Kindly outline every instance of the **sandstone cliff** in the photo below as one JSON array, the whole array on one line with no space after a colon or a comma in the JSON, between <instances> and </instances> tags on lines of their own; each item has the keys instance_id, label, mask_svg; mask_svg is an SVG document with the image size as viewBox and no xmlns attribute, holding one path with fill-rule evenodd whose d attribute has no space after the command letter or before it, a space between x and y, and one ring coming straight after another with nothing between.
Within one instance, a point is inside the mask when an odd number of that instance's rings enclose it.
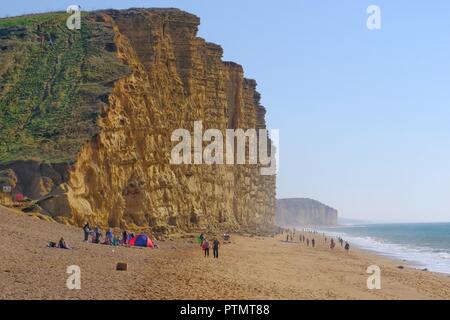
<instances>
[{"instance_id":1,"label":"sandstone cliff","mask_svg":"<svg viewBox=\"0 0 450 320\"><path fill-rule=\"evenodd\" d=\"M131 9L122 11L110 10L89 13L84 17L81 31L64 30L65 15L48 18L34 15L24 27L15 25L15 20L0 21L0 37L4 50L0 52L1 69L0 130L4 133L0 139L0 183L12 185L13 191L37 199L49 195L54 196L39 203L41 210L61 222L81 225L86 221L103 226L134 228L149 228L158 233L167 233L179 230L238 228L263 229L272 225L275 212L275 176L261 176L259 165L170 165L171 134L174 129L183 128L193 131L193 121L202 120L204 129L217 128L224 132L229 128L265 128L265 109L260 104L255 81L244 78L242 66L222 60L222 48L196 36L200 18L176 9ZM45 42L35 40L41 31ZM32 66L44 64L37 73ZM27 53L26 59L17 52ZM42 54L50 56L43 61ZM26 78L27 71L34 76Z\"/></svg>"},{"instance_id":2,"label":"sandstone cliff","mask_svg":"<svg viewBox=\"0 0 450 320\"><path fill-rule=\"evenodd\" d=\"M295 198L293 199L278 199L276 203L276 225L283 227L290 227L314 225L337 225L338 211L315 200L303 198Z\"/></svg>"}]
</instances>

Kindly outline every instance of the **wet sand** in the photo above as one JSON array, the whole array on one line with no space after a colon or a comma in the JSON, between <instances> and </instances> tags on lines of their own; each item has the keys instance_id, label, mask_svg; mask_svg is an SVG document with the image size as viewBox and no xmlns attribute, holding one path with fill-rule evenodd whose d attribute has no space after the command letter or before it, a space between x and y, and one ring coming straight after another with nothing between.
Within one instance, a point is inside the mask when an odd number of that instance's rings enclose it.
<instances>
[{"instance_id":1,"label":"wet sand","mask_svg":"<svg viewBox=\"0 0 450 320\"><path fill-rule=\"evenodd\" d=\"M143 249L98 245L82 242L83 232L78 228L40 220L17 211L0 207L0 299L287 299L291 300L306 299L450 299L450 276L407 268L397 269L401 262L380 257L368 252L353 249L348 253L338 245L334 251L330 250L324 239L316 235L317 245L314 249L298 242L297 234L294 242L285 243L285 236L269 237L256 237L232 234L230 243L222 245L219 260L212 259L212 249L209 259L203 257L200 247L196 244L192 234L181 238L159 242L159 250ZM382 290L368 290L366 284L367 279L366 268L371 265L377 265L381 268ZM70 290L66 288L67 266L78 265L81 269L81 290ZM62 236L75 249L69 250L46 248L48 241L56 241ZM125 272L115 271L117 262L129 263L129 270Z\"/></svg>"}]
</instances>

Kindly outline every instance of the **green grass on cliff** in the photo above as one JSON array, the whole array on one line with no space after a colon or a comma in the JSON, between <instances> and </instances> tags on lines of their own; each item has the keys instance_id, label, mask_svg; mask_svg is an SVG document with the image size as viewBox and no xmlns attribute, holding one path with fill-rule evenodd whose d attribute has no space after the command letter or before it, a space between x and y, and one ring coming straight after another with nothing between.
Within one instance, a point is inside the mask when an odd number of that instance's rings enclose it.
<instances>
[{"instance_id":1,"label":"green grass on cliff","mask_svg":"<svg viewBox=\"0 0 450 320\"><path fill-rule=\"evenodd\" d=\"M113 33L93 16L83 15L81 30L71 31L66 26L66 20L69 15L64 13L53 13L13 18L0 19L0 163L18 160L35 159L52 162L69 161L73 159L83 143L90 139L98 130L96 123L101 101L106 101L114 81L128 74L128 68L117 59L114 52Z\"/></svg>"},{"instance_id":2,"label":"green grass on cliff","mask_svg":"<svg viewBox=\"0 0 450 320\"><path fill-rule=\"evenodd\" d=\"M28 26L33 26L38 24L57 20L63 18L67 17L67 14L60 12L54 12L56 13L41 14L29 15L16 17L6 18L0 19L0 27Z\"/></svg>"}]
</instances>

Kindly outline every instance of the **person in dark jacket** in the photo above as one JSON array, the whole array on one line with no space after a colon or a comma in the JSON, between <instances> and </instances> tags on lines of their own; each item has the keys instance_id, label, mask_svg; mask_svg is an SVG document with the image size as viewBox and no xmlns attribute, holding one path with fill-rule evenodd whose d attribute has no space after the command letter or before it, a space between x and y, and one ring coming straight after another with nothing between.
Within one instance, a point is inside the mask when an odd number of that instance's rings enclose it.
<instances>
[{"instance_id":1,"label":"person in dark jacket","mask_svg":"<svg viewBox=\"0 0 450 320\"><path fill-rule=\"evenodd\" d=\"M122 245L127 245L128 241L128 234L126 230L124 230L122 234Z\"/></svg>"},{"instance_id":2,"label":"person in dark jacket","mask_svg":"<svg viewBox=\"0 0 450 320\"><path fill-rule=\"evenodd\" d=\"M91 230L90 227L89 223L86 223L83 228L84 234L84 241L87 242L88 242L88 238Z\"/></svg>"},{"instance_id":3,"label":"person in dark jacket","mask_svg":"<svg viewBox=\"0 0 450 320\"><path fill-rule=\"evenodd\" d=\"M213 245L213 252L214 258L218 259L219 255L219 247L220 243L217 238L214 238Z\"/></svg>"},{"instance_id":4,"label":"person in dark jacket","mask_svg":"<svg viewBox=\"0 0 450 320\"><path fill-rule=\"evenodd\" d=\"M66 244L65 240L61 237L58 243L58 248L63 249L65 249L70 250L71 248Z\"/></svg>"},{"instance_id":5,"label":"person in dark jacket","mask_svg":"<svg viewBox=\"0 0 450 320\"><path fill-rule=\"evenodd\" d=\"M97 226L94 231L95 239L94 243L98 243L96 244L100 243L100 239L102 235L100 228Z\"/></svg>"},{"instance_id":6,"label":"person in dark jacket","mask_svg":"<svg viewBox=\"0 0 450 320\"><path fill-rule=\"evenodd\" d=\"M348 242L346 242L345 245L345 250L348 252L350 250L350 246Z\"/></svg>"}]
</instances>

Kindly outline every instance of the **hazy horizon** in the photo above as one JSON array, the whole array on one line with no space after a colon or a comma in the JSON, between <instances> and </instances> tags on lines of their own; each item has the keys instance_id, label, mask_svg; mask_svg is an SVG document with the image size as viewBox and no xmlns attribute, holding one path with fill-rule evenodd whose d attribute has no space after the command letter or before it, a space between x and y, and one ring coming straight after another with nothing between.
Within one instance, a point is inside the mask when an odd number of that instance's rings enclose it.
<instances>
[{"instance_id":1,"label":"hazy horizon","mask_svg":"<svg viewBox=\"0 0 450 320\"><path fill-rule=\"evenodd\" d=\"M436 221L430 220L431 221L423 220L409 220L383 219L378 220L376 219L369 219L371 218L365 219L355 218L344 216L338 216L338 219L353 220L362 222L362 224L368 223L373 224L401 224L405 223L416 224L426 224L431 223L429 224L438 223L450 223L450 221L448 220L441 220L443 221L437 220Z\"/></svg>"},{"instance_id":2,"label":"hazy horizon","mask_svg":"<svg viewBox=\"0 0 450 320\"><path fill-rule=\"evenodd\" d=\"M176 7L195 14L202 19L198 34L208 41L220 44L224 49L224 60L231 60L243 65L246 76L256 79L263 104L267 109L268 128L280 129L280 169L277 180L277 198L312 198L337 209L341 216L359 220L437 222L450 221L450 151L448 147L450 139L450 18L450 1L434 1L432 5L425 1L339 1L302 1L296 0L270 1L182 1L110 1L106 3L98 0L68 1L33 0L3 4L2 16L51 11L64 11L70 4L79 4L85 10L138 7ZM367 7L374 4L381 8L382 30L371 31L366 28Z\"/></svg>"}]
</instances>

